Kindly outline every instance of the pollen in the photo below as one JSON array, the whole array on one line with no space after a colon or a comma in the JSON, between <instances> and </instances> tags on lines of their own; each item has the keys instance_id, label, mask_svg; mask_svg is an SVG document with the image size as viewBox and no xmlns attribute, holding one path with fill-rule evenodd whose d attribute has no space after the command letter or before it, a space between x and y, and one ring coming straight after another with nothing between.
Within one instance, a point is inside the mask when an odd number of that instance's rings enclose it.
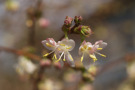
<instances>
[{"instance_id":1,"label":"pollen","mask_svg":"<svg viewBox=\"0 0 135 90\"><path fill-rule=\"evenodd\" d=\"M56 48L60 51L62 50L60 48Z\"/></svg>"},{"instance_id":2,"label":"pollen","mask_svg":"<svg viewBox=\"0 0 135 90\"><path fill-rule=\"evenodd\" d=\"M45 44L49 47L53 47L51 44L47 43Z\"/></svg>"},{"instance_id":3,"label":"pollen","mask_svg":"<svg viewBox=\"0 0 135 90\"><path fill-rule=\"evenodd\" d=\"M57 59L56 54L54 54L54 59Z\"/></svg>"},{"instance_id":4,"label":"pollen","mask_svg":"<svg viewBox=\"0 0 135 90\"><path fill-rule=\"evenodd\" d=\"M64 58L63 61L66 61Z\"/></svg>"},{"instance_id":5,"label":"pollen","mask_svg":"<svg viewBox=\"0 0 135 90\"><path fill-rule=\"evenodd\" d=\"M73 61L73 59L71 55L69 55L71 60Z\"/></svg>"},{"instance_id":6,"label":"pollen","mask_svg":"<svg viewBox=\"0 0 135 90\"><path fill-rule=\"evenodd\" d=\"M65 44L60 44L61 46L65 46Z\"/></svg>"},{"instance_id":7,"label":"pollen","mask_svg":"<svg viewBox=\"0 0 135 90\"><path fill-rule=\"evenodd\" d=\"M83 55L81 58L81 63L83 60Z\"/></svg>"},{"instance_id":8,"label":"pollen","mask_svg":"<svg viewBox=\"0 0 135 90\"><path fill-rule=\"evenodd\" d=\"M102 50L104 48L97 48L97 50Z\"/></svg>"},{"instance_id":9,"label":"pollen","mask_svg":"<svg viewBox=\"0 0 135 90\"><path fill-rule=\"evenodd\" d=\"M103 54L99 54L103 57L105 57L107 56Z\"/></svg>"},{"instance_id":10,"label":"pollen","mask_svg":"<svg viewBox=\"0 0 135 90\"><path fill-rule=\"evenodd\" d=\"M91 50L93 48L89 47L88 50Z\"/></svg>"},{"instance_id":11,"label":"pollen","mask_svg":"<svg viewBox=\"0 0 135 90\"><path fill-rule=\"evenodd\" d=\"M59 59L54 62L57 62L61 60L62 59Z\"/></svg>"},{"instance_id":12,"label":"pollen","mask_svg":"<svg viewBox=\"0 0 135 90\"><path fill-rule=\"evenodd\" d=\"M89 55L94 61L94 63L97 59L95 55Z\"/></svg>"},{"instance_id":13,"label":"pollen","mask_svg":"<svg viewBox=\"0 0 135 90\"><path fill-rule=\"evenodd\" d=\"M44 56L45 57L49 55L49 53L48 53L42 56Z\"/></svg>"},{"instance_id":14,"label":"pollen","mask_svg":"<svg viewBox=\"0 0 135 90\"><path fill-rule=\"evenodd\" d=\"M69 49L73 47L70 47L72 46L68 47L65 49Z\"/></svg>"}]
</instances>

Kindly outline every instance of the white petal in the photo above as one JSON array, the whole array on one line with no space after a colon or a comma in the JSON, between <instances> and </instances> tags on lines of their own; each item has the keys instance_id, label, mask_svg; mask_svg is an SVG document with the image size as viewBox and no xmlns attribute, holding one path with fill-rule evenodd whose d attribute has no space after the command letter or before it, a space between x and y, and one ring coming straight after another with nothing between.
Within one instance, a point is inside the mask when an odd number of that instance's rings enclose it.
<instances>
[{"instance_id":1,"label":"white petal","mask_svg":"<svg viewBox=\"0 0 135 90\"><path fill-rule=\"evenodd\" d=\"M90 48L92 49L93 47L93 45L89 42L84 41L79 48L79 55L81 55L86 52L90 51L92 51L87 49ZM84 47L88 47L86 49L88 50L84 50Z\"/></svg>"},{"instance_id":2,"label":"white petal","mask_svg":"<svg viewBox=\"0 0 135 90\"><path fill-rule=\"evenodd\" d=\"M71 51L75 46L75 41L71 39L63 39L63 40L58 42L59 46L61 44L65 44L66 46L71 47L71 49L70 47L68 51Z\"/></svg>"},{"instance_id":3,"label":"white petal","mask_svg":"<svg viewBox=\"0 0 135 90\"><path fill-rule=\"evenodd\" d=\"M84 40L81 45L87 44L86 43L86 41Z\"/></svg>"},{"instance_id":4,"label":"white petal","mask_svg":"<svg viewBox=\"0 0 135 90\"><path fill-rule=\"evenodd\" d=\"M88 42L85 44L89 47L93 47L93 45L89 42Z\"/></svg>"},{"instance_id":5,"label":"white petal","mask_svg":"<svg viewBox=\"0 0 135 90\"><path fill-rule=\"evenodd\" d=\"M65 54L65 58L68 63L69 63L71 67L75 67L75 64L71 55L69 52L66 52Z\"/></svg>"},{"instance_id":6,"label":"white petal","mask_svg":"<svg viewBox=\"0 0 135 90\"><path fill-rule=\"evenodd\" d=\"M95 42L94 47L99 48L103 48L107 46L107 43L102 41L103 40L98 40L100 41Z\"/></svg>"},{"instance_id":7,"label":"white petal","mask_svg":"<svg viewBox=\"0 0 135 90\"><path fill-rule=\"evenodd\" d=\"M88 54L84 54L84 57L82 62L84 67L86 67L84 68L88 70L90 67L92 63L93 65L93 59L89 57L89 55Z\"/></svg>"},{"instance_id":8,"label":"white petal","mask_svg":"<svg viewBox=\"0 0 135 90\"><path fill-rule=\"evenodd\" d=\"M43 45L45 47L49 50L54 50L55 49L57 45L55 44L57 44L54 40L53 38L49 38L45 40L44 40L41 42Z\"/></svg>"},{"instance_id":9,"label":"white petal","mask_svg":"<svg viewBox=\"0 0 135 90\"><path fill-rule=\"evenodd\" d=\"M79 48L79 55L82 55L83 53L83 51L81 49L83 48L82 44Z\"/></svg>"}]
</instances>

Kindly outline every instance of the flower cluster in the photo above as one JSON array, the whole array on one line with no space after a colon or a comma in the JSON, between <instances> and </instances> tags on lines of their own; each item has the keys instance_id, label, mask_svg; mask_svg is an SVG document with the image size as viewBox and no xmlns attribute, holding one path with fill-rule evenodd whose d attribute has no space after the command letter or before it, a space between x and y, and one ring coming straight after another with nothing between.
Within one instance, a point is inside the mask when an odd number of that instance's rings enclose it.
<instances>
[{"instance_id":1,"label":"flower cluster","mask_svg":"<svg viewBox=\"0 0 135 90\"><path fill-rule=\"evenodd\" d=\"M75 41L71 39L64 39L60 41L58 41L58 43L55 42L53 38L49 38L47 39L42 41L42 43L48 50L52 50L51 52L44 55L45 57L53 53L54 53L53 56L53 58L52 59L56 61L54 62L58 62L58 60L61 64L62 67L64 63L63 62L63 61L67 61L73 68L75 65L73 59L70 53L68 52L74 49L73 48L75 47ZM93 45L89 42L83 41L80 47L79 48L79 55L81 55L81 61L86 68L87 69L88 69L90 65L93 60L94 63L97 59L95 55L95 54L99 54L101 56L106 57L106 56L98 52L99 51L103 49L107 44L108 43L106 43L101 40L99 41L98 41ZM90 57L88 61L86 58L88 57ZM90 63L88 63L89 61Z\"/></svg>"},{"instance_id":2,"label":"flower cluster","mask_svg":"<svg viewBox=\"0 0 135 90\"><path fill-rule=\"evenodd\" d=\"M63 30L65 34L65 38L60 41L56 42L53 38L47 38L47 39L42 41L42 43L48 50L52 50L51 52L44 55L46 57L51 54L54 53L52 59L56 62L58 62L59 61L62 67L64 64L63 60L64 61L68 62L70 65L70 66L74 67L75 66L74 59L73 60L71 53L70 55L69 51L72 51L75 46L75 41L71 39L68 39L68 38L67 34L76 33L76 34L80 34L81 36L81 40L82 42L80 47L79 48L79 55L81 55L81 61L86 69L89 69L91 64L96 61L97 61L97 59L95 55L96 54L100 55L101 56L106 57L106 56L98 52L99 51L103 49L103 48L108 44L102 41L102 40L95 42L96 43L92 45L90 42L86 42L85 39L85 37L89 37L92 33L92 32L89 26L80 25L82 21L82 17L80 16L75 16L74 21L75 25L73 27L72 24L73 18L67 16L64 22L64 24L62 28L62 30Z\"/></svg>"}]
</instances>

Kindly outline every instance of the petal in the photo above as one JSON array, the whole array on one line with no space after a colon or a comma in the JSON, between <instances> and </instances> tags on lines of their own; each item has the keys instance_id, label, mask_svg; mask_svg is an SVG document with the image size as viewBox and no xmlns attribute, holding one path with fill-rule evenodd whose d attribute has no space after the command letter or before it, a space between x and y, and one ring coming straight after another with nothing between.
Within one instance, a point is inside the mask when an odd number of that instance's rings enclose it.
<instances>
[{"instance_id":1,"label":"petal","mask_svg":"<svg viewBox=\"0 0 135 90\"><path fill-rule=\"evenodd\" d=\"M86 43L86 41L84 40L81 45L87 44Z\"/></svg>"},{"instance_id":2,"label":"petal","mask_svg":"<svg viewBox=\"0 0 135 90\"><path fill-rule=\"evenodd\" d=\"M93 48L92 50L93 46L90 42L85 42L87 41L83 42L83 43L79 48L79 55L81 55L85 52L89 52L87 51L92 52L93 52ZM85 44L84 45L84 43L85 43Z\"/></svg>"},{"instance_id":3,"label":"petal","mask_svg":"<svg viewBox=\"0 0 135 90\"><path fill-rule=\"evenodd\" d=\"M89 57L89 55L88 54L84 54L83 61L82 62L84 67L86 67L84 68L88 70L91 66L92 63L93 65L93 59Z\"/></svg>"},{"instance_id":4,"label":"petal","mask_svg":"<svg viewBox=\"0 0 135 90\"><path fill-rule=\"evenodd\" d=\"M61 44L67 45L65 46L71 47L67 50L70 51L75 47L75 41L71 39L63 39L63 40L58 42L59 46Z\"/></svg>"},{"instance_id":5,"label":"petal","mask_svg":"<svg viewBox=\"0 0 135 90\"><path fill-rule=\"evenodd\" d=\"M71 55L69 52L66 52L65 54L65 58L68 63L69 63L71 67L75 67L75 64Z\"/></svg>"},{"instance_id":6,"label":"petal","mask_svg":"<svg viewBox=\"0 0 135 90\"><path fill-rule=\"evenodd\" d=\"M45 47L49 50L54 50L56 48L57 44L54 40L53 38L49 38L45 40L44 40L41 42L43 45Z\"/></svg>"},{"instance_id":7,"label":"petal","mask_svg":"<svg viewBox=\"0 0 135 90\"><path fill-rule=\"evenodd\" d=\"M89 47L93 47L93 45L89 42L88 42L85 44Z\"/></svg>"},{"instance_id":8,"label":"petal","mask_svg":"<svg viewBox=\"0 0 135 90\"><path fill-rule=\"evenodd\" d=\"M82 55L83 53L83 48L82 44L79 48L79 55Z\"/></svg>"},{"instance_id":9,"label":"petal","mask_svg":"<svg viewBox=\"0 0 135 90\"><path fill-rule=\"evenodd\" d=\"M95 42L94 47L99 48L103 48L107 46L107 43L102 41L103 40L98 40L100 41Z\"/></svg>"}]
</instances>

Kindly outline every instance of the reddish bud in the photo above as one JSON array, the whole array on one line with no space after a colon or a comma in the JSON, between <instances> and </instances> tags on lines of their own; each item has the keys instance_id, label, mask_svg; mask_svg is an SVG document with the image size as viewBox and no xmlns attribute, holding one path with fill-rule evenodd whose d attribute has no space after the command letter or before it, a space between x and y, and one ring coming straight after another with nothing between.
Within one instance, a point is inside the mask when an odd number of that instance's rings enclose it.
<instances>
[{"instance_id":1,"label":"reddish bud","mask_svg":"<svg viewBox=\"0 0 135 90\"><path fill-rule=\"evenodd\" d=\"M83 18L80 16L75 16L74 21L76 24L80 24L81 23Z\"/></svg>"},{"instance_id":2,"label":"reddish bud","mask_svg":"<svg viewBox=\"0 0 135 90\"><path fill-rule=\"evenodd\" d=\"M68 16L66 16L64 23L65 25L70 26L72 24L73 18L72 18Z\"/></svg>"},{"instance_id":3,"label":"reddish bud","mask_svg":"<svg viewBox=\"0 0 135 90\"><path fill-rule=\"evenodd\" d=\"M62 67L60 63L59 62L55 62L54 65L56 68L61 69L62 69Z\"/></svg>"},{"instance_id":4,"label":"reddish bud","mask_svg":"<svg viewBox=\"0 0 135 90\"><path fill-rule=\"evenodd\" d=\"M41 60L40 63L41 66L50 66L51 65L51 61L49 60Z\"/></svg>"}]
</instances>

